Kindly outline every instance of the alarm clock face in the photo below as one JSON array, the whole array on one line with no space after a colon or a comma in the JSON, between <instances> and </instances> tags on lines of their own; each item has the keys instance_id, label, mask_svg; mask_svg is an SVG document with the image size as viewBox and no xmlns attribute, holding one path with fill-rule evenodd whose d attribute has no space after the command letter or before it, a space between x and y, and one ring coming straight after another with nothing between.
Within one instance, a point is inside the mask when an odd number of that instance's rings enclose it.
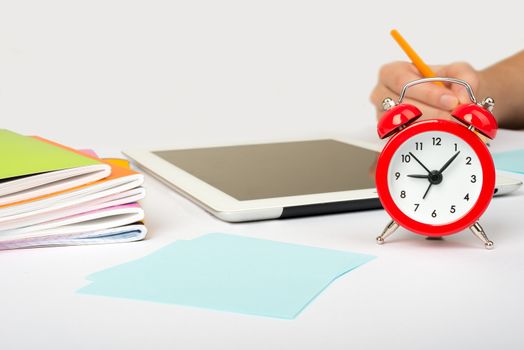
<instances>
[{"instance_id":1,"label":"alarm clock face","mask_svg":"<svg viewBox=\"0 0 524 350\"><path fill-rule=\"evenodd\" d=\"M392 200L401 212L412 219L420 223L432 225L445 225L455 222L472 210L481 194L484 179L481 161L473 148L460 137L454 134L442 131L426 131L414 135L402 143L392 155L387 172L387 181Z\"/></svg>"}]
</instances>

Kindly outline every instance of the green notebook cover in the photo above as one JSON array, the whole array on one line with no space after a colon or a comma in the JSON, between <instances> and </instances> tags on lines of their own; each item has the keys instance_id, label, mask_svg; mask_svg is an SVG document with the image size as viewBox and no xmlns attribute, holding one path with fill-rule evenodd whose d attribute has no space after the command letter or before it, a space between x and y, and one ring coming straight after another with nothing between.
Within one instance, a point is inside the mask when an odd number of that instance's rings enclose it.
<instances>
[{"instance_id":1,"label":"green notebook cover","mask_svg":"<svg viewBox=\"0 0 524 350\"><path fill-rule=\"evenodd\" d=\"M47 143L28 136L24 136L5 129L0 129L0 180L21 176L86 166L102 164L95 160Z\"/></svg>"}]
</instances>

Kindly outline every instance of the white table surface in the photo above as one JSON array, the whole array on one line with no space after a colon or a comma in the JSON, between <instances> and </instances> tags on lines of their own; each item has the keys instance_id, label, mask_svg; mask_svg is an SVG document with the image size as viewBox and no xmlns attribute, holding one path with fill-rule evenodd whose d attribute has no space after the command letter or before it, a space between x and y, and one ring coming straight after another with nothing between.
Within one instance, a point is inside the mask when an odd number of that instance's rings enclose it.
<instances>
[{"instance_id":1,"label":"white table surface","mask_svg":"<svg viewBox=\"0 0 524 350\"><path fill-rule=\"evenodd\" d=\"M0 342L2 349L36 349L46 345L55 349L293 349L494 349L521 349L524 345L521 329L524 319L524 304L522 297L524 278L523 189L512 195L494 199L481 221L496 246L492 251L485 250L480 241L467 230L440 241L430 241L401 229L381 247L373 240L389 219L383 210L378 210L295 219L236 224L221 222L151 178L146 177L147 197L142 203L150 233L147 240L130 244L30 249L0 252L1 299L0 304ZM80 295L74 292L88 282L84 278L91 273L147 254L178 239L190 239L209 232L221 232L376 255L376 259L337 280L294 320L282 320L149 302ZM493 147L495 151L524 147L524 132L501 132Z\"/></svg>"},{"instance_id":2,"label":"white table surface","mask_svg":"<svg viewBox=\"0 0 524 350\"><path fill-rule=\"evenodd\" d=\"M381 349L524 349L524 338L520 334L524 311L524 239L523 190L505 198L495 198L481 221L496 247L488 252L469 231L432 243L400 229L383 247L373 241L389 219L382 210L279 221L238 224L223 223L148 177L146 183L148 195L143 202L151 235L140 243L87 247L47 248L0 252L0 349ZM148 1L110 0L82 2L59 0L0 1L0 119L3 127L25 134L37 134L77 148L94 148L106 157L130 148L182 147L352 135L374 140L374 109L367 100L381 65L389 61L407 59L387 33L396 26L429 64L466 60L479 70L523 48L522 16L524 3L508 0L476 4L447 0L431 6L431 19L421 9L419 0L382 1L288 0L247 1L243 0ZM74 292L88 282L84 278L93 272L143 256L178 239L189 239L210 232L224 232L315 246L375 254L378 258L332 283L296 320L289 321L153 303L79 295ZM524 147L524 133L504 132L493 142L494 151Z\"/></svg>"}]
</instances>

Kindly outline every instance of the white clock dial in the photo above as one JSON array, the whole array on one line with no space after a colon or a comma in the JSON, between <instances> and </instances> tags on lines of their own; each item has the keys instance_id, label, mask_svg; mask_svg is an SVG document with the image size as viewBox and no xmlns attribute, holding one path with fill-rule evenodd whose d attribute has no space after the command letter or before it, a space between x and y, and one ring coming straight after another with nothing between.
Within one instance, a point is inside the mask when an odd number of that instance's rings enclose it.
<instances>
[{"instance_id":1,"label":"white clock dial","mask_svg":"<svg viewBox=\"0 0 524 350\"><path fill-rule=\"evenodd\" d=\"M453 134L439 131L430 131L417 134L406 141L397 149L392 158L388 170L388 184L391 195L398 208L409 217L421 223L436 225L443 225L457 221L471 210L479 197L483 181L483 173L481 163L475 152L468 143Z\"/></svg>"}]
</instances>

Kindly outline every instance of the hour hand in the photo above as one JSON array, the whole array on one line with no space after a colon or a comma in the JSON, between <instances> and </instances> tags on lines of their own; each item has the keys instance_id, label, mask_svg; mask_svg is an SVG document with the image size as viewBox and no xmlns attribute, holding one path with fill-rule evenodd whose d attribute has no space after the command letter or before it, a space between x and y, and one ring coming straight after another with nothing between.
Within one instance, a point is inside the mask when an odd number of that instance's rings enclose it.
<instances>
[{"instance_id":1,"label":"hour hand","mask_svg":"<svg viewBox=\"0 0 524 350\"><path fill-rule=\"evenodd\" d=\"M421 178L428 179L429 177L429 175L412 174L410 174L408 175L407 176L407 177L416 178Z\"/></svg>"}]
</instances>

